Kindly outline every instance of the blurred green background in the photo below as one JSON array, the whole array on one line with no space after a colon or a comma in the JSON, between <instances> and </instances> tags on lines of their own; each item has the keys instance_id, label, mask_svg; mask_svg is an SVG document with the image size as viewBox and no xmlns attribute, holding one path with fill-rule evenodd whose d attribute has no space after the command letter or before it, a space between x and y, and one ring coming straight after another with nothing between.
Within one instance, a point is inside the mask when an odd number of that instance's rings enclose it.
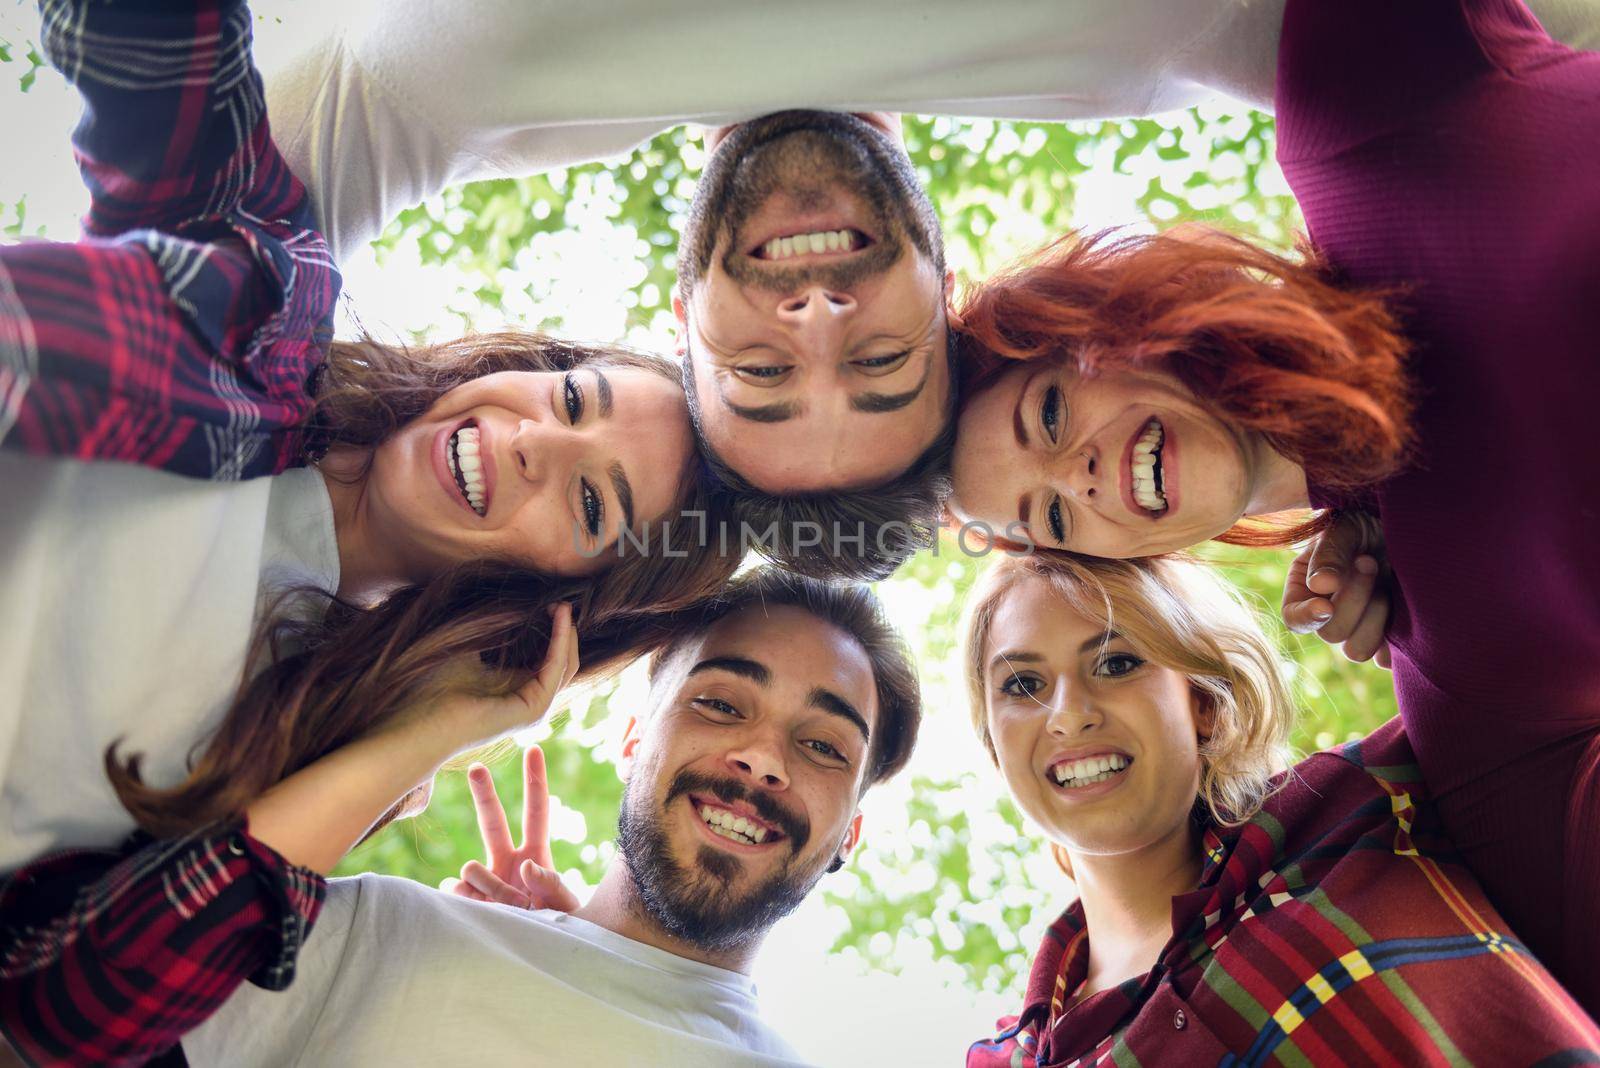
<instances>
[{"instance_id":1,"label":"blurred green background","mask_svg":"<svg viewBox=\"0 0 1600 1068\"><path fill-rule=\"evenodd\" d=\"M965 280L979 277L1071 225L1130 223L1160 228L1195 219L1233 227L1284 248L1292 244L1299 214L1272 162L1273 128L1270 116L1207 108L1153 120L1057 125L905 118L906 144L945 223L950 262ZM894 969L903 937L930 942L937 956L959 963L970 986L990 990L1018 990L1032 944L1017 936L1064 906L1053 873L1040 870L1041 851L972 744L970 768L957 775L913 761L901 825L889 840L869 833L843 884L826 891L843 920L832 948L853 951L875 968ZM678 223L687 209L701 157L698 140L681 129L660 136L624 161L464 186L405 213L379 241L378 258L454 268L466 283L451 299L449 314L466 330L483 324L485 311L519 301L547 305L551 278L519 269L519 254L567 228L573 215L600 216L632 235L636 262L621 296L632 341L666 328ZM965 700L955 664L959 608L983 561L963 556L947 539L938 555L924 552L878 588L892 606L919 605L898 615L923 669L931 717L965 730ZM615 695L601 692L558 722L544 744L553 789L589 832L587 839L554 841L557 865L596 879L611 851L596 846L613 828L621 788L608 757L597 752ZM1318 640L1283 633L1304 710L1293 739L1304 753L1365 733L1396 712L1387 672L1350 662ZM343 871L380 870L437 883L479 852L462 774L446 773L425 818L388 829L346 860ZM1206 551L1273 616L1289 554L1217 547ZM491 766L510 807L518 796L518 757L512 752ZM548 330L566 326L559 307L542 319ZM1124 214L1098 219L1109 198Z\"/></svg>"},{"instance_id":2,"label":"blurred green background","mask_svg":"<svg viewBox=\"0 0 1600 1068\"><path fill-rule=\"evenodd\" d=\"M864 973L897 972L937 962L948 983L1014 1005L1038 931L1064 907L1068 890L971 738L956 655L956 623L964 595L982 564L946 542L909 562L879 588L920 659L928 708L923 745L907 774L867 796L868 835L846 870L824 882L823 952L853 960ZM533 177L482 182L450 190L401 215L370 251L348 265L343 329L440 336L509 322L671 352L670 298L676 238L702 160L698 138L680 128L657 138L627 158ZM1268 116L1220 103L1154 120L1043 125L906 117L907 146L945 223L949 260L963 280L978 278L1069 227L1166 227L1185 220L1207 220L1288 248L1300 219L1273 161L1273 124ZM0 22L0 98L5 128L27 147L0 173L0 237L73 237L74 183L65 149L74 104L28 42L28 16ZM540 740L557 800L551 823L556 864L573 880L595 881L607 861L621 787L610 760L621 722L645 697L638 671L588 693L519 741ZM1368 731L1395 713L1389 677L1375 667L1351 664L1315 639L1281 634L1303 711L1293 740L1306 753ZM436 884L482 853L462 773L442 772L428 813L385 830L346 859L340 872L380 871ZM1273 619L1289 553L1209 550ZM514 818L520 801L517 753L506 747L492 769Z\"/></svg>"}]
</instances>

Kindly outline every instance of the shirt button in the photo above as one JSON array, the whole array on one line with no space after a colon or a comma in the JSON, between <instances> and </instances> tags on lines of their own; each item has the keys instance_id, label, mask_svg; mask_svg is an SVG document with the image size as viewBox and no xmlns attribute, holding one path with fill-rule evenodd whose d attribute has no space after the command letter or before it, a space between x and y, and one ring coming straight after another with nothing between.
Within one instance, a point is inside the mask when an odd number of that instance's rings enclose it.
<instances>
[{"instance_id":1,"label":"shirt button","mask_svg":"<svg viewBox=\"0 0 1600 1068\"><path fill-rule=\"evenodd\" d=\"M1173 1025L1175 1029L1180 1031L1185 1029L1187 1025L1187 1018L1185 1012L1180 1008L1175 1011L1173 1018Z\"/></svg>"},{"instance_id":2,"label":"shirt button","mask_svg":"<svg viewBox=\"0 0 1600 1068\"><path fill-rule=\"evenodd\" d=\"M227 847L232 854L236 856L242 856L246 855L246 848L242 835L231 835L227 842Z\"/></svg>"}]
</instances>

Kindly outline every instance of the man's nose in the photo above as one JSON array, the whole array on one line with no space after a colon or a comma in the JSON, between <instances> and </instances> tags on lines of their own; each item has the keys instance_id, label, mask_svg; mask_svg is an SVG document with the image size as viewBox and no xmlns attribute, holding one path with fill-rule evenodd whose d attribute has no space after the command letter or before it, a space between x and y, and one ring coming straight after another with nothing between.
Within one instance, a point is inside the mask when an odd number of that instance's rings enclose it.
<instances>
[{"instance_id":1,"label":"man's nose","mask_svg":"<svg viewBox=\"0 0 1600 1068\"><path fill-rule=\"evenodd\" d=\"M782 790L788 786L788 776L776 739L763 736L751 736L730 748L725 757L729 769L741 780L768 790Z\"/></svg>"},{"instance_id":2,"label":"man's nose","mask_svg":"<svg viewBox=\"0 0 1600 1068\"><path fill-rule=\"evenodd\" d=\"M778 303L777 314L780 321L796 333L803 348L825 354L838 350L841 340L841 332L858 306L855 298L847 292L812 285L784 298Z\"/></svg>"}]
</instances>

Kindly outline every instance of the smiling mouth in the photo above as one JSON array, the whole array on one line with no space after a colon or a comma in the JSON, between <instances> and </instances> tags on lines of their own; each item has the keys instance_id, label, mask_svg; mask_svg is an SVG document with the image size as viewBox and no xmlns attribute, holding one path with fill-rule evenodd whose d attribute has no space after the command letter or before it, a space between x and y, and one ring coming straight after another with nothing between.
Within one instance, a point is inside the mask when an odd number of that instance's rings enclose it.
<instances>
[{"instance_id":1,"label":"smiling mouth","mask_svg":"<svg viewBox=\"0 0 1600 1068\"><path fill-rule=\"evenodd\" d=\"M1165 443L1165 430L1158 417L1152 416L1145 425L1133 448L1130 460L1132 495L1138 506L1155 516L1163 513L1169 508L1165 490L1165 474L1162 464L1162 450Z\"/></svg>"},{"instance_id":2,"label":"smiling mouth","mask_svg":"<svg viewBox=\"0 0 1600 1068\"><path fill-rule=\"evenodd\" d=\"M446 445L446 459L449 470L464 501L480 517L486 517L487 487L480 455L480 432L474 423L469 421L452 434Z\"/></svg>"},{"instance_id":3,"label":"smiling mouth","mask_svg":"<svg viewBox=\"0 0 1600 1068\"><path fill-rule=\"evenodd\" d=\"M1093 785L1121 776L1133 762L1133 758L1121 754L1109 753L1100 756L1061 761L1051 766L1048 771L1049 778L1060 788L1069 789Z\"/></svg>"},{"instance_id":4,"label":"smiling mouth","mask_svg":"<svg viewBox=\"0 0 1600 1068\"><path fill-rule=\"evenodd\" d=\"M715 803L697 798L691 798L696 814L712 833L741 845L750 846L773 845L785 839L785 835L775 827L760 820L743 815Z\"/></svg>"},{"instance_id":5,"label":"smiling mouth","mask_svg":"<svg viewBox=\"0 0 1600 1068\"><path fill-rule=\"evenodd\" d=\"M747 252L752 258L776 262L789 261L806 257L846 255L867 249L874 242L869 236L855 228L809 232L773 238Z\"/></svg>"}]
</instances>

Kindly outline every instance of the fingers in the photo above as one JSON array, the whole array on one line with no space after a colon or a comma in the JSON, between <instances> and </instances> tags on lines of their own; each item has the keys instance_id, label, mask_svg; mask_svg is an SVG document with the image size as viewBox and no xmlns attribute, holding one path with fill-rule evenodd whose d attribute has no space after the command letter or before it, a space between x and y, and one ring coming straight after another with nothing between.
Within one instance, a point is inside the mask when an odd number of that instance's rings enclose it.
<instances>
[{"instance_id":1,"label":"fingers","mask_svg":"<svg viewBox=\"0 0 1600 1068\"><path fill-rule=\"evenodd\" d=\"M1389 605L1387 595L1380 590L1366 607L1361 617L1344 643L1344 654L1353 661L1366 661L1376 656L1380 649L1386 648L1384 634L1389 616Z\"/></svg>"},{"instance_id":2,"label":"fingers","mask_svg":"<svg viewBox=\"0 0 1600 1068\"><path fill-rule=\"evenodd\" d=\"M461 868L461 881L482 895L482 899L523 908L534 908L530 895L503 880L477 861L469 861Z\"/></svg>"},{"instance_id":3,"label":"fingers","mask_svg":"<svg viewBox=\"0 0 1600 1068\"><path fill-rule=\"evenodd\" d=\"M529 722L536 721L545 714L557 693L575 677L578 669L578 654L576 633L572 620L572 607L564 601L552 610L551 634L544 661L537 674L520 688L518 694L527 705L530 715Z\"/></svg>"},{"instance_id":4,"label":"fingers","mask_svg":"<svg viewBox=\"0 0 1600 1068\"><path fill-rule=\"evenodd\" d=\"M1359 513L1349 513L1320 535L1308 546L1307 587L1316 594L1333 595L1350 576L1357 557L1369 550L1369 520Z\"/></svg>"},{"instance_id":5,"label":"fingers","mask_svg":"<svg viewBox=\"0 0 1600 1068\"><path fill-rule=\"evenodd\" d=\"M440 881L439 890L455 895L475 900L488 900L476 890L453 876Z\"/></svg>"},{"instance_id":6,"label":"fingers","mask_svg":"<svg viewBox=\"0 0 1600 1068\"><path fill-rule=\"evenodd\" d=\"M1383 642L1378 649L1374 657L1374 663L1386 670L1392 670L1392 658L1390 648L1387 642Z\"/></svg>"},{"instance_id":7,"label":"fingers","mask_svg":"<svg viewBox=\"0 0 1600 1068\"><path fill-rule=\"evenodd\" d=\"M515 850L506 816L488 768L480 763L474 763L468 770L468 783L487 860L491 867L500 870L504 859Z\"/></svg>"},{"instance_id":8,"label":"fingers","mask_svg":"<svg viewBox=\"0 0 1600 1068\"><path fill-rule=\"evenodd\" d=\"M553 866L548 838L549 795L546 764L542 750L535 744L525 751L523 764L524 784L522 850L540 866L548 868Z\"/></svg>"},{"instance_id":9,"label":"fingers","mask_svg":"<svg viewBox=\"0 0 1600 1068\"><path fill-rule=\"evenodd\" d=\"M531 861L523 861L520 872L523 883L527 889L532 908L552 909L565 912L574 912L580 905L578 898L561 880L558 873L550 867L542 867Z\"/></svg>"},{"instance_id":10,"label":"fingers","mask_svg":"<svg viewBox=\"0 0 1600 1068\"><path fill-rule=\"evenodd\" d=\"M1369 605L1373 603L1379 570L1377 561L1369 556L1362 555L1356 558L1341 580L1339 589L1332 599L1334 610L1330 619L1318 628L1318 634L1331 644L1342 644L1350 638L1365 616ZM1383 621L1387 619L1387 596L1380 598L1383 610Z\"/></svg>"},{"instance_id":11,"label":"fingers","mask_svg":"<svg viewBox=\"0 0 1600 1068\"><path fill-rule=\"evenodd\" d=\"M1334 605L1328 597L1319 595L1306 585L1311 550L1310 546L1294 558L1286 577L1281 607L1281 615L1286 626L1295 633L1308 633L1315 630L1330 619L1334 612Z\"/></svg>"}]
</instances>

